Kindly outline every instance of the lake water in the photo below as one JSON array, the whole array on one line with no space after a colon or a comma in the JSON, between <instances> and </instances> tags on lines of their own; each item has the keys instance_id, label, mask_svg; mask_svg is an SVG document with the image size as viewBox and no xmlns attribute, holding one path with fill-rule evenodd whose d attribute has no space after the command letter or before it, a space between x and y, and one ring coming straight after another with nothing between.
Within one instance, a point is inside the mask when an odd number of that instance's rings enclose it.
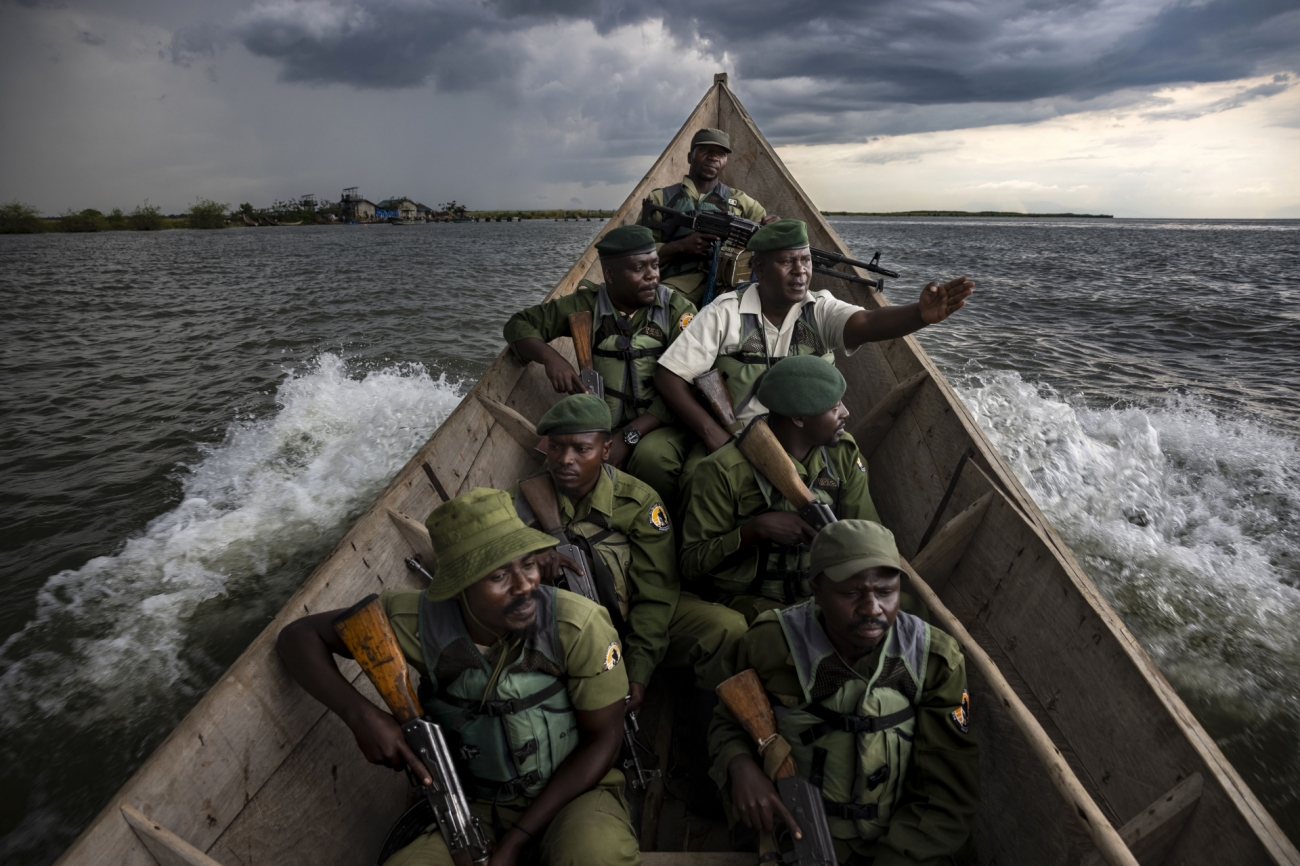
<instances>
[{"instance_id":1,"label":"lake water","mask_svg":"<svg viewBox=\"0 0 1300 866\"><path fill-rule=\"evenodd\" d=\"M52 861L257 633L499 352L505 317L544 295L593 237L599 223L539 222L0 237L0 444L0 767L0 861L32 865ZM1300 636L1300 297L1287 278L1300 267L1300 222L884 219L833 219L852 250L904 272L886 291L894 302L908 302L927 278L968 273L981 282L976 297L955 319L920 338L1116 608L1287 832L1300 837Z\"/></svg>"}]
</instances>

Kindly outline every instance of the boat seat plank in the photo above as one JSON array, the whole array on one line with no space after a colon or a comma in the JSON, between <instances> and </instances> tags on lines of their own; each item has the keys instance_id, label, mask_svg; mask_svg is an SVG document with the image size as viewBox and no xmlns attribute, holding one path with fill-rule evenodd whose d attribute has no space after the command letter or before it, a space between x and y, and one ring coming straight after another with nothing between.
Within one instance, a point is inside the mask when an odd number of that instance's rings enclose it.
<instances>
[{"instance_id":1,"label":"boat seat plank","mask_svg":"<svg viewBox=\"0 0 1300 866\"><path fill-rule=\"evenodd\" d=\"M537 459L542 456L535 449L541 438L535 431L536 424L512 408L485 395L476 395L478 399L500 427L527 453Z\"/></svg>"},{"instance_id":2,"label":"boat seat plank","mask_svg":"<svg viewBox=\"0 0 1300 866\"><path fill-rule=\"evenodd\" d=\"M941 591L979 527L989 506L995 495L994 491L989 491L942 526L926 546L911 560L911 564L938 595Z\"/></svg>"},{"instance_id":3,"label":"boat seat plank","mask_svg":"<svg viewBox=\"0 0 1300 866\"><path fill-rule=\"evenodd\" d=\"M916 393L929 378L929 372L923 370L896 385L866 413L853 429L853 435L864 458L869 459L881 442L893 427Z\"/></svg>"},{"instance_id":4,"label":"boat seat plank","mask_svg":"<svg viewBox=\"0 0 1300 866\"><path fill-rule=\"evenodd\" d=\"M426 570L432 572L437 560L427 528L424 523L419 521L411 516L393 509L388 509L389 517L397 528L399 533L409 546L411 553L418 556Z\"/></svg>"},{"instance_id":5,"label":"boat seat plank","mask_svg":"<svg viewBox=\"0 0 1300 866\"><path fill-rule=\"evenodd\" d=\"M1118 830L1122 839L1143 866L1161 866L1165 861L1171 847L1187 823L1200 800L1204 787L1203 777L1198 773L1193 773ZM1082 866L1105 866L1099 851L1095 851L1084 859Z\"/></svg>"},{"instance_id":6,"label":"boat seat plank","mask_svg":"<svg viewBox=\"0 0 1300 866\"><path fill-rule=\"evenodd\" d=\"M122 815L153 858L159 866L224 866L172 832L129 805L123 804L121 808Z\"/></svg>"}]
</instances>

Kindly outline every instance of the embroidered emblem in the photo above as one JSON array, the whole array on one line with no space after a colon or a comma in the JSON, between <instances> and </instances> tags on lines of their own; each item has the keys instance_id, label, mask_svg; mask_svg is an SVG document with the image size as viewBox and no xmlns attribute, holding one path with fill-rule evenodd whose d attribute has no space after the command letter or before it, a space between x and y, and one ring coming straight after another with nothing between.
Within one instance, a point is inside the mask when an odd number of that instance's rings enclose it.
<instances>
[{"instance_id":1,"label":"embroidered emblem","mask_svg":"<svg viewBox=\"0 0 1300 866\"><path fill-rule=\"evenodd\" d=\"M970 710L970 704L968 692L964 689L963 692L960 705L949 715L960 730L964 734L969 732Z\"/></svg>"},{"instance_id":2,"label":"embroidered emblem","mask_svg":"<svg viewBox=\"0 0 1300 866\"><path fill-rule=\"evenodd\" d=\"M863 473L867 473L867 468L863 462L860 456L856 458L856 466L858 470Z\"/></svg>"},{"instance_id":3,"label":"embroidered emblem","mask_svg":"<svg viewBox=\"0 0 1300 866\"><path fill-rule=\"evenodd\" d=\"M651 509L649 515L649 521L652 526L662 532L667 532L670 528L670 522L666 510L660 503L656 503Z\"/></svg>"},{"instance_id":4,"label":"embroidered emblem","mask_svg":"<svg viewBox=\"0 0 1300 866\"><path fill-rule=\"evenodd\" d=\"M823 475L818 477L814 483L814 486L821 489L837 489L839 486L838 482L834 479L825 475Z\"/></svg>"},{"instance_id":5,"label":"embroidered emblem","mask_svg":"<svg viewBox=\"0 0 1300 866\"><path fill-rule=\"evenodd\" d=\"M728 200L729 205L739 207L738 199L732 198Z\"/></svg>"},{"instance_id":6,"label":"embroidered emblem","mask_svg":"<svg viewBox=\"0 0 1300 866\"><path fill-rule=\"evenodd\" d=\"M679 330L684 330L694 318L694 313L686 312L679 318L678 324Z\"/></svg>"},{"instance_id":7,"label":"embroidered emblem","mask_svg":"<svg viewBox=\"0 0 1300 866\"><path fill-rule=\"evenodd\" d=\"M607 671L611 670L619 664L621 660L621 650L617 642L611 642L606 653L603 669Z\"/></svg>"}]
</instances>

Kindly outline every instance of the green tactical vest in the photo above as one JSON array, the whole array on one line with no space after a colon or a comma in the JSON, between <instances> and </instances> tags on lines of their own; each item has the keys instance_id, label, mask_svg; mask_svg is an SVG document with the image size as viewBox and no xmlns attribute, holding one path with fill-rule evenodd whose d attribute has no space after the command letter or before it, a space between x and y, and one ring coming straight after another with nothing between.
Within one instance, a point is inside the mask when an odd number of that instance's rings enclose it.
<instances>
[{"instance_id":1,"label":"green tactical vest","mask_svg":"<svg viewBox=\"0 0 1300 866\"><path fill-rule=\"evenodd\" d=\"M422 595L419 614L419 628L424 658L430 677L429 689L421 689L426 714L441 725L459 765L463 784L479 799L496 801L538 796L557 767L579 743L576 717L565 687L566 672L556 617L555 588L541 585L538 596L537 630L525 643L519 658L505 667L486 702L483 696L494 668L482 656L467 631L456 599L433 603Z\"/></svg>"},{"instance_id":2,"label":"green tactical vest","mask_svg":"<svg viewBox=\"0 0 1300 866\"><path fill-rule=\"evenodd\" d=\"M597 308L594 312L592 359L593 369L600 374L605 384L605 396L611 412L613 428L617 428L637 417L652 405L654 396L653 383L658 358L667 349L671 324L669 320L672 290L662 284L656 288L656 301L638 330L632 330L632 318L624 315L613 306L604 283L597 287L587 281L582 281L598 290Z\"/></svg>"},{"instance_id":3,"label":"green tactical vest","mask_svg":"<svg viewBox=\"0 0 1300 866\"><path fill-rule=\"evenodd\" d=\"M719 356L713 366L723 374L737 416L751 402L761 379L776 360L770 356L766 341L766 331L760 314L744 313L741 317L741 332L733 343L723 344L737 346L734 351ZM812 354L820 355L833 364L834 352L823 343L814 315L816 299L809 297L803 305L792 333L788 352L789 356ZM755 284L751 283L738 287L735 291L738 304L748 290L758 291Z\"/></svg>"},{"instance_id":4,"label":"green tactical vest","mask_svg":"<svg viewBox=\"0 0 1300 866\"><path fill-rule=\"evenodd\" d=\"M712 191L701 198L698 203L692 200L682 183L663 188L664 206L684 212L703 211L721 211L736 216L742 215L742 209L730 188L719 182ZM661 278L667 278L694 271L708 270L708 261L687 261L673 264L661 269ZM684 227L678 227L671 237L662 238L663 243L689 235L691 231Z\"/></svg>"},{"instance_id":5,"label":"green tactical vest","mask_svg":"<svg viewBox=\"0 0 1300 866\"><path fill-rule=\"evenodd\" d=\"M787 641L803 692L804 704L794 710L776 706L778 732L789 742L800 773L821 789L831 834L838 838L872 841L885 833L899 801L910 760L916 723L916 706L921 699L931 635L926 622L900 611L889 633L877 667L869 680L856 673L837 655L815 614L812 600L797 606L760 615L778 618Z\"/></svg>"}]
</instances>

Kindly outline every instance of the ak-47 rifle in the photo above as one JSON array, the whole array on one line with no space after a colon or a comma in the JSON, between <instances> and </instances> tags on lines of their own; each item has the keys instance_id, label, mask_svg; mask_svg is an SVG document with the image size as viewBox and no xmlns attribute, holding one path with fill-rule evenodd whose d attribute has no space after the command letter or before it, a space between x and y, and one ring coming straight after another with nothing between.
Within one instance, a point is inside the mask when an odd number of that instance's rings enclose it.
<instances>
[{"instance_id":1,"label":"ak-47 rifle","mask_svg":"<svg viewBox=\"0 0 1300 866\"><path fill-rule=\"evenodd\" d=\"M334 619L334 628L400 724L405 741L426 767L432 783L419 786L431 806L443 839L456 866L482 866L488 862L492 848L478 819L471 813L440 726L424 717L410 681L406 662L376 595L372 594Z\"/></svg>"},{"instance_id":2,"label":"ak-47 rifle","mask_svg":"<svg viewBox=\"0 0 1300 866\"><path fill-rule=\"evenodd\" d=\"M593 369L592 343L593 331L593 313L589 310L568 315L569 325L582 383L588 393L603 399L605 395L605 389L603 377Z\"/></svg>"},{"instance_id":3,"label":"ak-47 rifle","mask_svg":"<svg viewBox=\"0 0 1300 866\"><path fill-rule=\"evenodd\" d=\"M798 776L793 756L787 755L772 776L783 803L795 819L802 836L793 837L793 854L770 856L778 851L771 833L760 833L760 862L779 860L791 866L838 866L819 787ZM777 739L776 720L761 681L754 669L747 669L721 683L716 690L723 705L728 709L754 741L761 755Z\"/></svg>"},{"instance_id":4,"label":"ak-47 rifle","mask_svg":"<svg viewBox=\"0 0 1300 866\"><path fill-rule=\"evenodd\" d=\"M594 569L581 548L571 542L563 527L552 477L546 472L520 482L519 488L537 520L541 529L557 538L556 552L578 565L576 570L561 564L561 578L564 588L609 609L602 599L596 583ZM627 713L624 718L624 769L631 771L633 788L643 789L661 773L658 769L646 769L642 764L638 749L649 753L649 749L638 740L639 726L635 713ZM616 608L610 611L611 619L621 623L623 619ZM617 598L611 598L612 603L617 606ZM608 592L613 593L615 588L609 587Z\"/></svg>"},{"instance_id":5,"label":"ak-47 rifle","mask_svg":"<svg viewBox=\"0 0 1300 866\"><path fill-rule=\"evenodd\" d=\"M734 261L756 231L762 226L758 223L720 211L702 211L684 212L644 199L641 224L660 231L665 238L679 228L719 238L719 274L721 281L731 285L736 265L731 265L729 271L723 270L723 261ZM865 278L836 269L834 265L845 264L895 279L900 275L879 265L880 253L876 252L870 262L864 262L829 251L812 248L813 272L880 290L882 281Z\"/></svg>"}]
</instances>

